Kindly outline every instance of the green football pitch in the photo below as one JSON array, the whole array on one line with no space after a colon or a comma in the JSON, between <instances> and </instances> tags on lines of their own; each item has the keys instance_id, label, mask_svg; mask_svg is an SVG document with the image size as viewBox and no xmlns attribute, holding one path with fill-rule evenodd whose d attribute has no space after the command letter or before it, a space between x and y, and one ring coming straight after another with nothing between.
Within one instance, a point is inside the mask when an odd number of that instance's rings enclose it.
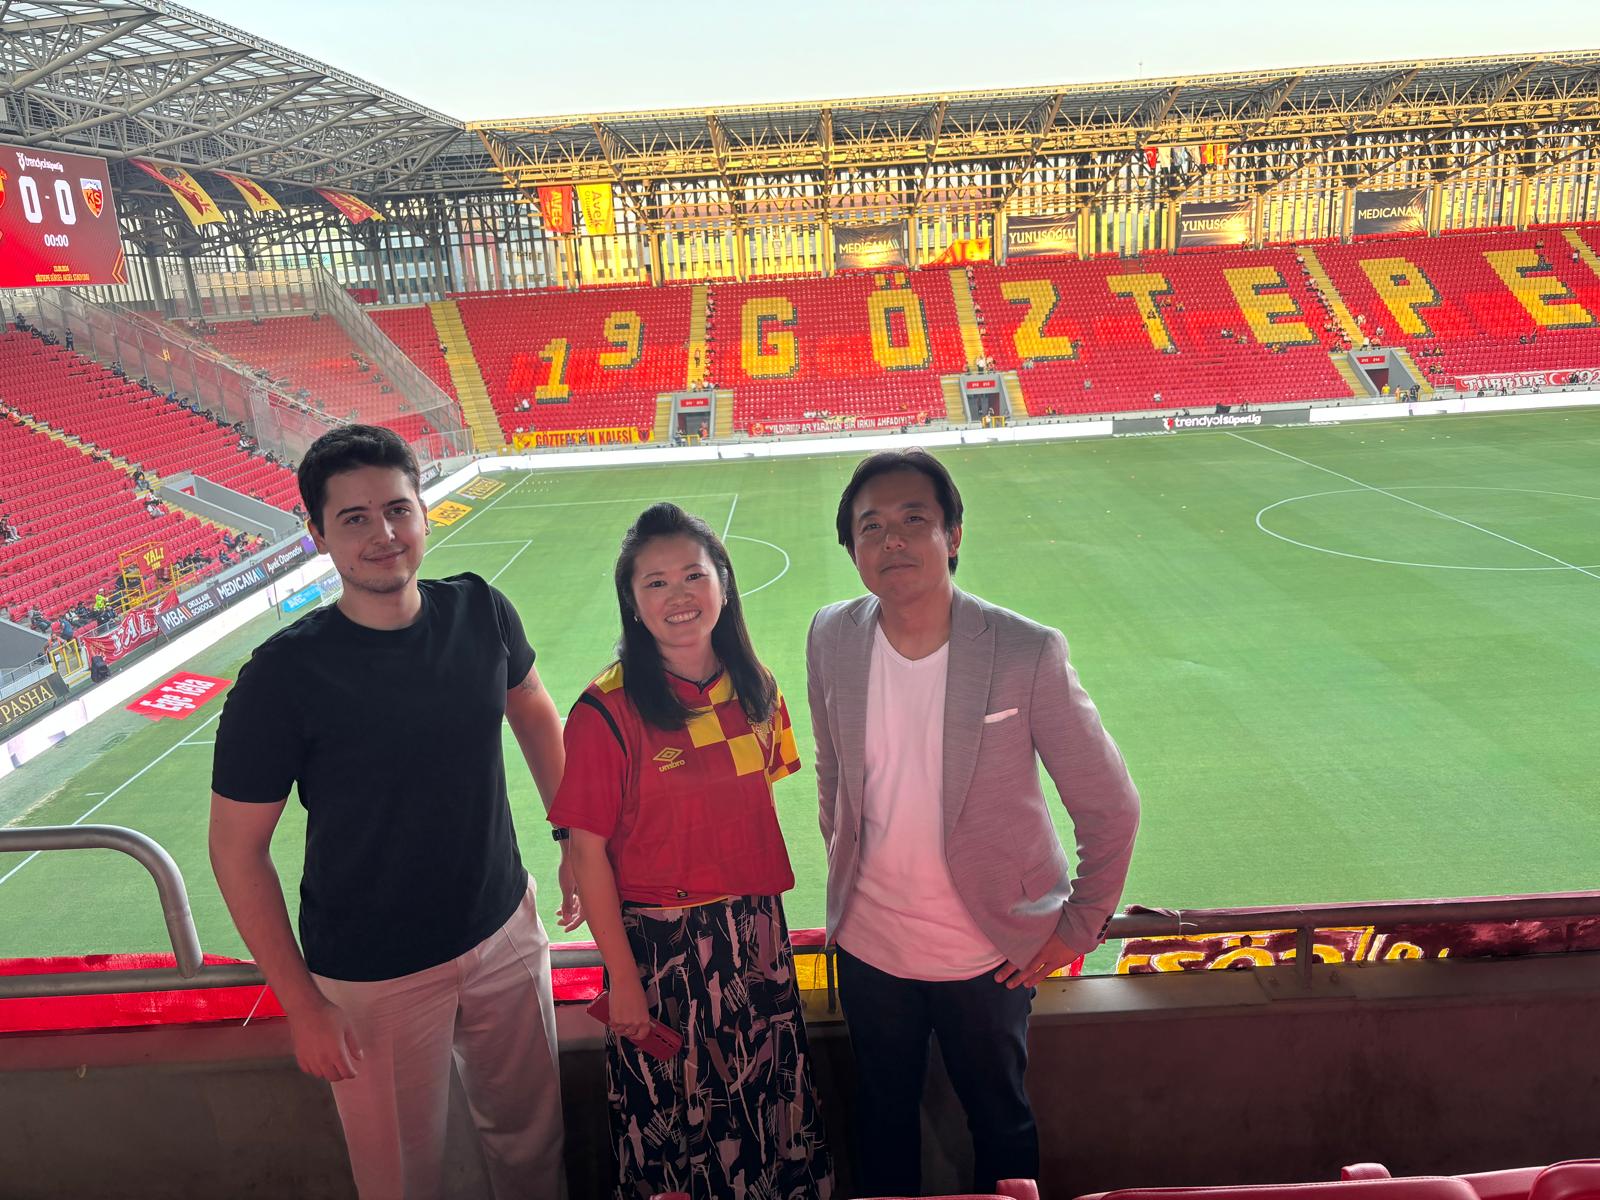
<instances>
[{"instance_id":1,"label":"green football pitch","mask_svg":"<svg viewBox=\"0 0 1600 1200\"><path fill-rule=\"evenodd\" d=\"M1183 907L1497 894L1593 887L1600 804L1600 410L1569 411L943 450L968 506L959 585L1066 631L1080 675L1124 752L1143 797L1145 815L1123 903ZM498 474L492 496L455 498L472 510L431 537L425 573L478 572L504 590L521 612L544 679L564 710L609 659L619 625L610 572L620 535L643 506L672 498L727 533L755 644L789 697L803 757L810 757L803 640L814 609L863 590L833 534L833 510L854 456L831 455L780 460ZM0 782L0 823L36 825L92 821L136 827L166 846L183 870L204 948L244 955L210 875L204 842L217 702L187 720L153 723L119 710ZM140 866L107 851L0 856L0 957L165 949L155 890ZM810 769L779 784L778 801L798 881L787 907L796 929L822 922L824 870ZM540 882L552 880L554 851L530 782L506 733L513 802L526 861ZM269 613L194 659L192 669L226 678L285 619ZM274 845L285 880L298 879L304 818L292 803Z\"/></svg>"}]
</instances>

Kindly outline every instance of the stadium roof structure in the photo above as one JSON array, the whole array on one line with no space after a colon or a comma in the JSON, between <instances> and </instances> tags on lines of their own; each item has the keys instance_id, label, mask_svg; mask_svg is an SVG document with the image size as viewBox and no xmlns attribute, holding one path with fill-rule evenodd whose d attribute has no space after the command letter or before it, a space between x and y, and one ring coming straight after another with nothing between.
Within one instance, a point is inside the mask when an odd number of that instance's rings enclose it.
<instances>
[{"instance_id":1,"label":"stadium roof structure","mask_svg":"<svg viewBox=\"0 0 1600 1200\"><path fill-rule=\"evenodd\" d=\"M492 186L483 149L459 121L297 52L164 0L11 0L0 7L0 86L5 92L0 138L42 148L101 155L114 161L138 157L179 164L190 170L230 170L273 185L330 187L371 196L477 190Z\"/></svg>"},{"instance_id":2,"label":"stadium roof structure","mask_svg":"<svg viewBox=\"0 0 1600 1200\"><path fill-rule=\"evenodd\" d=\"M574 182L657 183L674 180L719 179L733 196L750 178L809 174L833 187L845 174L883 168L923 170L923 187L901 191L904 208L931 198L1003 205L1032 168L1053 161L1118 171L1146 146L1229 143L1243 187L1271 186L1320 157L1346 165L1355 181L1398 163L1455 153L1447 139L1489 135L1514 141L1532 167L1592 143L1600 126L1600 50L1581 51L1341 65L1002 90L471 122L466 126L479 134L509 186L521 189ZM988 166L990 179L977 189L928 186L941 165Z\"/></svg>"},{"instance_id":3,"label":"stadium roof structure","mask_svg":"<svg viewBox=\"0 0 1600 1200\"><path fill-rule=\"evenodd\" d=\"M443 204L463 196L567 183L610 182L643 223L684 219L795 218L941 208L1001 209L1030 181L1051 180L1052 203L1087 206L1149 146L1227 142L1230 187L1265 190L1316 164L1332 165L1349 184L1369 180L1396 166L1419 166L1441 179L1488 155L1531 173L1592 149L1600 135L1600 50L1310 67L1052 87L462 122L302 54L164 0L7 0L0 4L0 140L107 157L122 211L180 241L192 238L158 184L119 162L146 157L196 171L231 170L270 185L287 207L313 202L312 186L352 192L374 202L425 197ZM284 222L242 220L206 233L242 241L286 227ZM1175 170L1162 179L1169 195L1179 195L1202 176ZM330 219L308 208L293 224Z\"/></svg>"}]
</instances>

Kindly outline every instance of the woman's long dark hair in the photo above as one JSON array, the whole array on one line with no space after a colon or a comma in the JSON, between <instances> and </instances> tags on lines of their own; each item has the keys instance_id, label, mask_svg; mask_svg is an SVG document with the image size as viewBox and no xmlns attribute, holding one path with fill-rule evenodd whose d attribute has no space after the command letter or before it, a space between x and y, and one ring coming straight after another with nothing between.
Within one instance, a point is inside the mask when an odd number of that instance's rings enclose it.
<instances>
[{"instance_id":1,"label":"woman's long dark hair","mask_svg":"<svg viewBox=\"0 0 1600 1200\"><path fill-rule=\"evenodd\" d=\"M616 652L623 668L624 691L644 721L661 729L681 729L693 712L670 687L655 638L637 615L631 590L637 555L653 539L684 535L704 547L717 573L726 601L711 635L712 648L726 670L743 709L752 723L769 721L776 706L777 687L772 675L756 656L747 631L734 572L726 548L707 523L669 502L660 502L643 511L624 536L614 574L621 619L621 635Z\"/></svg>"}]
</instances>

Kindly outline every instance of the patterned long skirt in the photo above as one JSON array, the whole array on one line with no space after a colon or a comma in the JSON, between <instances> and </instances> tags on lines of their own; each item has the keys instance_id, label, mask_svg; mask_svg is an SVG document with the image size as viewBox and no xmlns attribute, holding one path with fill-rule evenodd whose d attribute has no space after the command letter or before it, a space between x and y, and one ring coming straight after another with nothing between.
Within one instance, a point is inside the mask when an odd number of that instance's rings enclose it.
<instances>
[{"instance_id":1,"label":"patterned long skirt","mask_svg":"<svg viewBox=\"0 0 1600 1200\"><path fill-rule=\"evenodd\" d=\"M829 1200L833 1193L832 1165L819 1112L789 939L779 896L750 896L687 908L649 909L624 904L623 919L652 1015L684 1037L683 1052L669 1062L653 1058L614 1033L607 1033L607 1076L618 1177L616 1200L646 1200L658 1193L682 1191L696 1200Z\"/></svg>"}]
</instances>

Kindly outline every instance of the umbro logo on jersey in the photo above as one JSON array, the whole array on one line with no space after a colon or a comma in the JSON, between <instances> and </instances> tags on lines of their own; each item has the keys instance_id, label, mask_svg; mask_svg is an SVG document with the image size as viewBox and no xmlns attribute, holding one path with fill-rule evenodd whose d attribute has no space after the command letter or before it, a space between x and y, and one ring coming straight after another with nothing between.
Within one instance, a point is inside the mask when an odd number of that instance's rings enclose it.
<instances>
[{"instance_id":1,"label":"umbro logo on jersey","mask_svg":"<svg viewBox=\"0 0 1600 1200\"><path fill-rule=\"evenodd\" d=\"M686 765L684 758L684 751L677 748L669 747L660 751L653 757L653 761L659 763L658 772L665 772L674 768Z\"/></svg>"}]
</instances>

